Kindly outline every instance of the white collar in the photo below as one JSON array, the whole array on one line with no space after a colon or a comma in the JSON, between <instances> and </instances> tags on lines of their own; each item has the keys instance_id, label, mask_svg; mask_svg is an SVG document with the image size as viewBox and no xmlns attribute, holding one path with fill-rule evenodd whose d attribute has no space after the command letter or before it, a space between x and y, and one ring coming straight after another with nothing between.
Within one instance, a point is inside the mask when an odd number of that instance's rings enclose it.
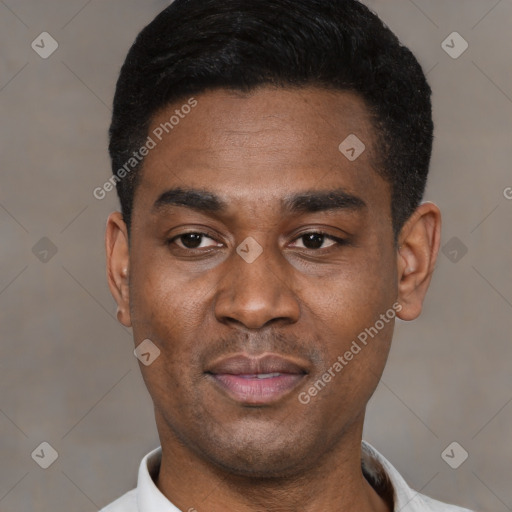
<instances>
[{"instance_id":1,"label":"white collar","mask_svg":"<svg viewBox=\"0 0 512 512\"><path fill-rule=\"evenodd\" d=\"M137 489L130 492L106 508L104 512L128 511L139 512L180 512L161 492L156 486L152 478L158 472L162 454L161 447L158 447L143 458L139 469ZM471 512L471 511L450 505L447 505L429 498L411 489L395 468L374 448L369 443L362 441L362 449L381 465L389 478L394 490L395 512ZM127 508L132 503L134 508ZM189 510L194 510L192 503Z\"/></svg>"},{"instance_id":2,"label":"white collar","mask_svg":"<svg viewBox=\"0 0 512 512\"><path fill-rule=\"evenodd\" d=\"M162 453L160 446L145 456L141 462L138 475L137 498L137 503L139 512L180 512L161 492L154 483L153 478L159 470Z\"/></svg>"}]
</instances>

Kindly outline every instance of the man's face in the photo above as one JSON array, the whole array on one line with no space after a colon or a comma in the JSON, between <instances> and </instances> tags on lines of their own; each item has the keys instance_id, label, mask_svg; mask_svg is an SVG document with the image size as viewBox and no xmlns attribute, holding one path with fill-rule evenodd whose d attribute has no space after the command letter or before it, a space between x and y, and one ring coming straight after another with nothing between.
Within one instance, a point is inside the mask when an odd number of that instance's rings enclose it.
<instances>
[{"instance_id":1,"label":"man's face","mask_svg":"<svg viewBox=\"0 0 512 512\"><path fill-rule=\"evenodd\" d=\"M360 428L367 403L383 371L392 336L393 322L387 323L355 356L313 397L308 391L365 330L373 325L397 300L397 255L393 240L389 185L375 171L379 150L366 106L356 94L308 88L292 90L264 87L249 95L219 90L196 96L198 105L148 154L134 200L129 257L129 291L130 319L136 343L149 338L162 352L150 366L142 366L143 376L154 402L161 439L173 439L200 457L238 474L289 475L315 464L349 431ZM352 162L338 147L352 133L366 145L366 150ZM149 134L173 115L183 101L155 115ZM331 193L339 200L309 200L301 196ZM191 189L208 195L192 202ZM298 399L306 393L312 399L306 404Z\"/></svg>"}]
</instances>

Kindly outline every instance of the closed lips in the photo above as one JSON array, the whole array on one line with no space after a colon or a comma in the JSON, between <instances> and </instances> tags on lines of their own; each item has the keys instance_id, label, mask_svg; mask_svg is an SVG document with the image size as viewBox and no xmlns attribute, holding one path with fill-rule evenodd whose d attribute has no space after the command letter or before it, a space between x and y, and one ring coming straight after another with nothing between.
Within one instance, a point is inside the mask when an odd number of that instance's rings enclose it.
<instances>
[{"instance_id":1,"label":"closed lips","mask_svg":"<svg viewBox=\"0 0 512 512\"><path fill-rule=\"evenodd\" d=\"M270 405L281 400L298 386L307 373L306 364L273 354L257 357L251 357L244 355L237 355L225 358L213 363L208 369L206 373L212 376L217 388L222 394L227 396L238 404L256 406Z\"/></svg>"},{"instance_id":2,"label":"closed lips","mask_svg":"<svg viewBox=\"0 0 512 512\"><path fill-rule=\"evenodd\" d=\"M208 367L206 373L217 374L243 375L250 376L280 374L307 374L306 365L281 356L270 354L257 357L251 357L244 355L236 355L221 359L215 362Z\"/></svg>"}]
</instances>

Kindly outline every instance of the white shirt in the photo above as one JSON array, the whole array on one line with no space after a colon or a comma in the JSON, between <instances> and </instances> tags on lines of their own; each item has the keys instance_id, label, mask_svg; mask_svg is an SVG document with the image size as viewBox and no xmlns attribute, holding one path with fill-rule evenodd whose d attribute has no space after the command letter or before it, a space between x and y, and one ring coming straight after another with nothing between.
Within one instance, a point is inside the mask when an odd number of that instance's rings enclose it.
<instances>
[{"instance_id":1,"label":"white shirt","mask_svg":"<svg viewBox=\"0 0 512 512\"><path fill-rule=\"evenodd\" d=\"M139 468L137 488L132 490L99 512L181 512L158 490L152 478L158 474L161 458L161 446L144 457ZM362 450L374 460L381 465L388 477L393 487L394 493L395 512L471 512L470 510L447 504L434 500L411 489L395 468L376 450L369 443L362 441Z\"/></svg>"}]
</instances>

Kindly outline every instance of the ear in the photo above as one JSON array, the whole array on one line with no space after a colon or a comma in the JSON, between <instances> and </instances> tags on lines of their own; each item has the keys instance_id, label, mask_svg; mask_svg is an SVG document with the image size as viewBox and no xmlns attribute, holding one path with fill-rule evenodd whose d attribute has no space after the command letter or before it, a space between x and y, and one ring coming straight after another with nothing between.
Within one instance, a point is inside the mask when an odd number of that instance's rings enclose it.
<instances>
[{"instance_id":1,"label":"ear","mask_svg":"<svg viewBox=\"0 0 512 512\"><path fill-rule=\"evenodd\" d=\"M108 284L111 292L117 304L117 317L120 323L127 327L131 327L131 322L129 304L129 244L127 227L120 212L114 212L109 217L107 222L105 240L106 248L107 274Z\"/></svg>"},{"instance_id":2,"label":"ear","mask_svg":"<svg viewBox=\"0 0 512 512\"><path fill-rule=\"evenodd\" d=\"M413 320L420 315L423 303L435 266L440 245L441 227L441 214L439 208L431 202L425 202L418 207L405 224L400 232L397 256L398 282L398 298L402 308L396 315L403 320Z\"/></svg>"}]
</instances>

